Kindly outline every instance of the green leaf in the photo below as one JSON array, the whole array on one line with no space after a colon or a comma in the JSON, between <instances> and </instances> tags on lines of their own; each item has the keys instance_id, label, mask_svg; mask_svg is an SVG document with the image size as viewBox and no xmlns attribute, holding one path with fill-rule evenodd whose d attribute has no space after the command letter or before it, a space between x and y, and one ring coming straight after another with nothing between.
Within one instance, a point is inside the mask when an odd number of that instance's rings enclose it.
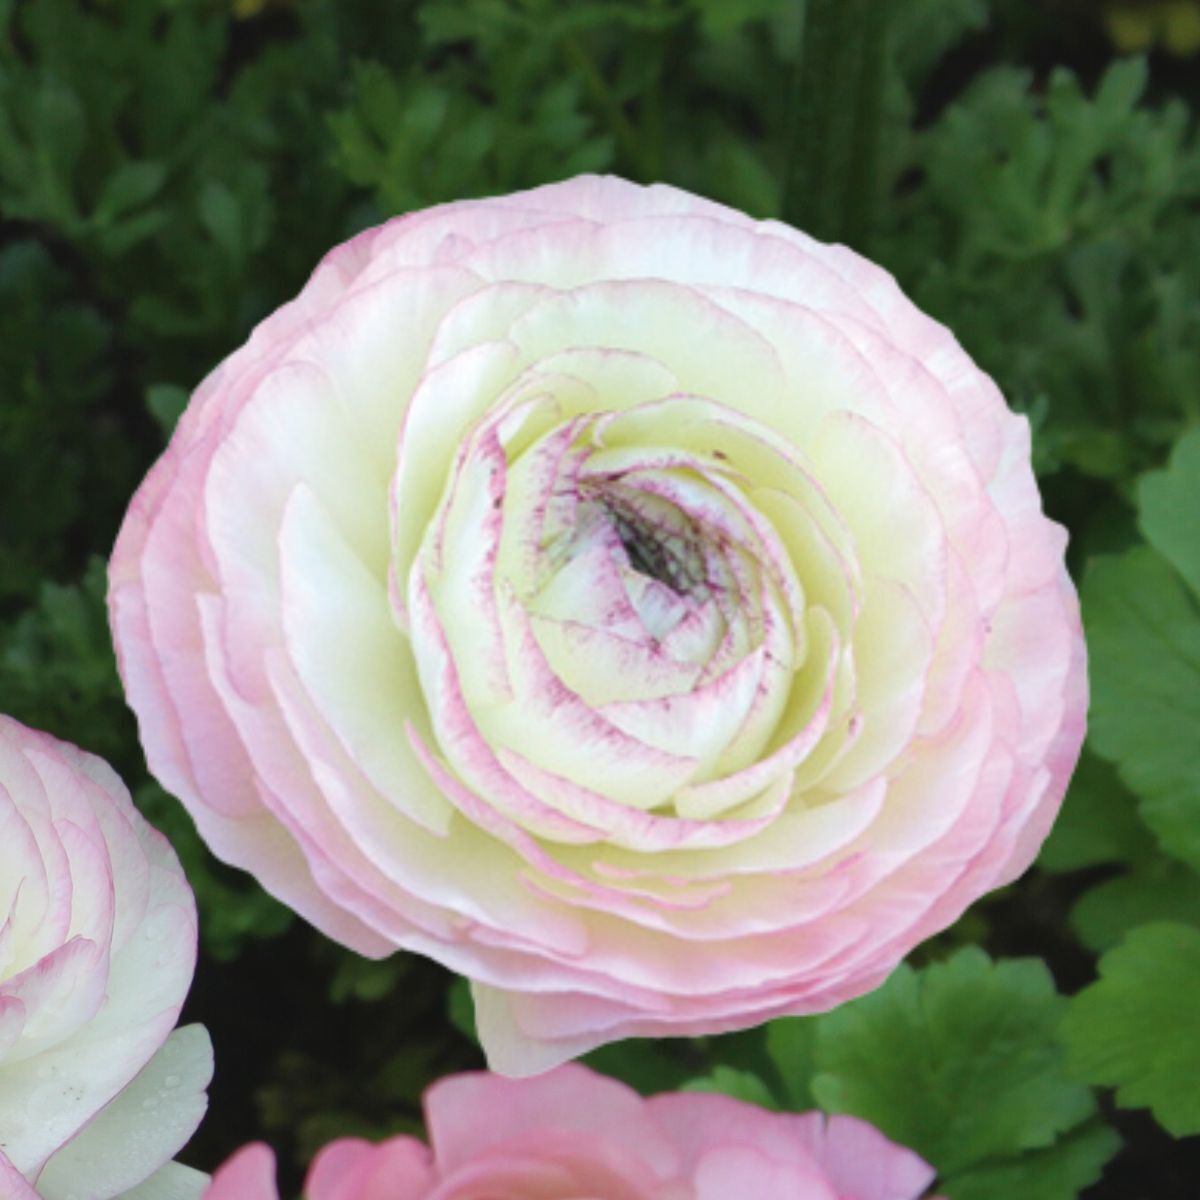
<instances>
[{"instance_id":1,"label":"green leaf","mask_svg":"<svg viewBox=\"0 0 1200 1200\"><path fill-rule=\"evenodd\" d=\"M1104 1164L1120 1149L1121 1139L1114 1131L1096 1119L1067 1134L1051 1148L1028 1153L1013 1161L980 1164L938 1185L938 1193L949 1200L1075 1200L1081 1190L1099 1180Z\"/></svg>"},{"instance_id":2,"label":"green leaf","mask_svg":"<svg viewBox=\"0 0 1200 1200\"><path fill-rule=\"evenodd\" d=\"M85 141L87 123L83 106L75 92L47 74L33 97L30 114L30 135L35 168L39 176L47 215L53 219L68 221L74 215L73 174Z\"/></svg>"},{"instance_id":3,"label":"green leaf","mask_svg":"<svg viewBox=\"0 0 1200 1200\"><path fill-rule=\"evenodd\" d=\"M151 384L146 390L146 407L158 424L166 438L170 437L179 418L188 404L189 394L185 388L172 384Z\"/></svg>"},{"instance_id":4,"label":"green leaf","mask_svg":"<svg viewBox=\"0 0 1200 1200\"><path fill-rule=\"evenodd\" d=\"M1176 444L1165 469L1148 473L1140 479L1138 489L1139 524L1146 538L1180 573L1196 595L1200 597L1200 428L1195 428L1181 438Z\"/></svg>"},{"instance_id":5,"label":"green leaf","mask_svg":"<svg viewBox=\"0 0 1200 1200\"><path fill-rule=\"evenodd\" d=\"M100 226L109 225L117 218L144 204L157 194L165 181L167 172L165 164L157 161L137 161L124 164L109 176L93 212L93 220Z\"/></svg>"},{"instance_id":6,"label":"green leaf","mask_svg":"<svg viewBox=\"0 0 1200 1200\"><path fill-rule=\"evenodd\" d=\"M1085 946L1098 953L1113 947L1133 928L1150 922L1167 920L1187 922L1200 927L1200 876L1187 867L1159 855L1140 865L1132 871L1093 887L1087 891L1071 910L1070 921Z\"/></svg>"},{"instance_id":7,"label":"green leaf","mask_svg":"<svg viewBox=\"0 0 1200 1200\"><path fill-rule=\"evenodd\" d=\"M120 752L128 718L117 673L106 613L107 572L104 560L95 555L78 584L63 586L44 580L35 604L9 625L0 625L0 666L6 711L25 723L74 742L108 759Z\"/></svg>"},{"instance_id":8,"label":"green leaf","mask_svg":"<svg viewBox=\"0 0 1200 1200\"><path fill-rule=\"evenodd\" d=\"M892 37L892 50L900 71L910 86L920 84L941 58L968 33L984 28L988 20L987 0L906 0L897 10Z\"/></svg>"},{"instance_id":9,"label":"green leaf","mask_svg":"<svg viewBox=\"0 0 1200 1200\"><path fill-rule=\"evenodd\" d=\"M334 971L329 983L329 998L333 1004L338 1005L352 999L364 1002L377 1002L392 993L413 960L408 956L397 953L380 960L366 958L338 947Z\"/></svg>"},{"instance_id":10,"label":"green leaf","mask_svg":"<svg viewBox=\"0 0 1200 1200\"><path fill-rule=\"evenodd\" d=\"M1096 92L1094 106L1097 124L1103 127L1117 125L1133 111L1145 92L1149 77L1148 65L1145 57L1138 56L1114 62L1107 70Z\"/></svg>"},{"instance_id":11,"label":"green leaf","mask_svg":"<svg viewBox=\"0 0 1200 1200\"><path fill-rule=\"evenodd\" d=\"M1003 65L977 73L935 120L889 139L890 174L895 186L873 249L923 309L949 323L967 350L997 381L1014 406L1040 417L1034 443L1038 473L1049 476L1068 466L1114 486L1155 463L1186 422L1199 419L1196 379L1200 377L1200 233L1193 216L1200 191L1200 142L1186 104L1138 102L1146 71L1141 59L1112 63L1091 98L1070 72L1040 73ZM1104 523L1096 519L1097 490L1072 490L1071 503L1055 505L1084 540Z\"/></svg>"},{"instance_id":12,"label":"green leaf","mask_svg":"<svg viewBox=\"0 0 1200 1200\"><path fill-rule=\"evenodd\" d=\"M1074 774L1061 812L1037 859L1037 866L1052 872L1072 871L1109 862L1130 862L1155 856L1155 844L1138 816L1136 799L1122 783L1112 766L1085 750Z\"/></svg>"},{"instance_id":13,"label":"green leaf","mask_svg":"<svg viewBox=\"0 0 1200 1200\"><path fill-rule=\"evenodd\" d=\"M1090 1091L1065 1073L1056 1031L1065 1006L1044 963L1033 959L992 962L981 950L971 947L918 973L903 964L879 990L819 1018L814 1095L824 1109L853 1114L874 1124L895 1141L911 1147L947 1177L978 1164L1003 1160L1053 1145L1059 1135L1083 1122L1096 1108Z\"/></svg>"},{"instance_id":14,"label":"green leaf","mask_svg":"<svg viewBox=\"0 0 1200 1200\"><path fill-rule=\"evenodd\" d=\"M788 1106L795 1111L805 1111L816 1106L811 1084L816 1067L817 1032L820 1018L798 1017L775 1020L767 1026L767 1050L783 1083Z\"/></svg>"},{"instance_id":15,"label":"green leaf","mask_svg":"<svg viewBox=\"0 0 1200 1200\"><path fill-rule=\"evenodd\" d=\"M696 0L705 33L714 36L726 34L750 22L769 18L778 15L792 0Z\"/></svg>"},{"instance_id":16,"label":"green leaf","mask_svg":"<svg viewBox=\"0 0 1200 1200\"><path fill-rule=\"evenodd\" d=\"M1200 1133L1200 958L1200 929L1176 923L1157 923L1134 930L1120 946L1104 955L1099 964L1100 979L1073 997L1062 1029L1072 1069L1089 1082L1117 1087L1116 1100L1121 1107L1150 1107L1157 1121L1176 1137Z\"/></svg>"},{"instance_id":17,"label":"green leaf","mask_svg":"<svg viewBox=\"0 0 1200 1200\"><path fill-rule=\"evenodd\" d=\"M114 224L100 230L96 241L103 255L114 259L125 254L170 224L171 214L163 208L152 207L121 219Z\"/></svg>"},{"instance_id":18,"label":"green leaf","mask_svg":"<svg viewBox=\"0 0 1200 1200\"><path fill-rule=\"evenodd\" d=\"M1095 750L1116 763L1124 780L1142 799L1141 813L1165 851L1200 870L1200 757L1196 753L1196 731L1200 724L1200 610L1178 573L1156 551L1140 546L1122 556L1095 559L1084 578L1083 608L1092 660L1091 744Z\"/></svg>"},{"instance_id":19,"label":"green leaf","mask_svg":"<svg viewBox=\"0 0 1200 1200\"><path fill-rule=\"evenodd\" d=\"M198 212L202 224L213 239L229 258L236 261L243 255L245 247L245 234L241 211L236 197L229 187L217 181L209 181L201 191L198 201Z\"/></svg>"},{"instance_id":20,"label":"green leaf","mask_svg":"<svg viewBox=\"0 0 1200 1200\"><path fill-rule=\"evenodd\" d=\"M644 1095L678 1090L687 1080L692 1079L705 1064L696 1053L694 1043L676 1040L628 1039L602 1046L586 1055L582 1062L600 1073L619 1079Z\"/></svg>"},{"instance_id":21,"label":"green leaf","mask_svg":"<svg viewBox=\"0 0 1200 1200\"><path fill-rule=\"evenodd\" d=\"M779 1105L766 1083L759 1077L751 1072L718 1063L709 1074L691 1079L682 1085L681 1091L724 1094L771 1111L779 1110Z\"/></svg>"},{"instance_id":22,"label":"green leaf","mask_svg":"<svg viewBox=\"0 0 1200 1200\"><path fill-rule=\"evenodd\" d=\"M447 1016L452 1025L472 1041L477 1042L478 1038L469 981L462 976L453 981L447 993Z\"/></svg>"}]
</instances>

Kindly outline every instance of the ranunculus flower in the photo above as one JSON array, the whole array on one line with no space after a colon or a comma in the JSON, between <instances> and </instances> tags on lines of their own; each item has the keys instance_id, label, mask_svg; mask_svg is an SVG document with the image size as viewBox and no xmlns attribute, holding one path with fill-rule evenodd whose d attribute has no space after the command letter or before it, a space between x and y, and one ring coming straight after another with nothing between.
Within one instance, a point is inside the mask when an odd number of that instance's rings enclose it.
<instances>
[{"instance_id":1,"label":"ranunculus flower","mask_svg":"<svg viewBox=\"0 0 1200 1200\"><path fill-rule=\"evenodd\" d=\"M0 1198L11 1200L108 1200L136 1188L136 1200L182 1200L200 1195L207 1177L169 1161L191 1135L202 1115L213 1062L207 1033L198 1025L172 1031L192 978L196 954L196 918L193 897L172 849L136 811L122 783L104 761L0 715Z\"/></svg>"},{"instance_id":2,"label":"ranunculus flower","mask_svg":"<svg viewBox=\"0 0 1200 1200\"><path fill-rule=\"evenodd\" d=\"M854 1117L774 1113L724 1096L690 1093L663 1094L646 1100L624 1085L571 1064L534 1079L512 1080L477 1072L450 1077L430 1087L424 1099L429 1145L406 1136L375 1145L353 1138L330 1143L315 1159L305 1189L306 1200L493 1200L503 1196L528 1200L732 1200L917 1200L935 1174L915 1153L892 1143L874 1127ZM277 1200L273 1156L264 1145L245 1147L217 1172L203 1200Z\"/></svg>"},{"instance_id":3,"label":"ranunculus flower","mask_svg":"<svg viewBox=\"0 0 1200 1200\"><path fill-rule=\"evenodd\" d=\"M1028 866L1056 813L1083 736L1086 683L1076 597L1063 567L1064 531L1044 518L1030 466L1028 429L945 329L914 309L886 273L848 251L665 187L586 177L511 197L452 204L394 220L332 251L298 298L267 319L198 389L167 450L135 498L111 560L111 616L125 684L153 772L188 806L208 843L331 936L370 956L401 947L427 954L473 979L479 1027L493 1067L509 1073L537 1071L615 1037L714 1032L829 1007L876 986L913 946Z\"/></svg>"}]
</instances>

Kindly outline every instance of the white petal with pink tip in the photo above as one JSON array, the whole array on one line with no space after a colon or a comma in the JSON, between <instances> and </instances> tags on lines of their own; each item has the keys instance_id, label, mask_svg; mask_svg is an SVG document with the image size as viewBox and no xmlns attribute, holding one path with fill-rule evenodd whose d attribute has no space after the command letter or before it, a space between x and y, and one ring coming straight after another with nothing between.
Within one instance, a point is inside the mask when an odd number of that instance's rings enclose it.
<instances>
[{"instance_id":1,"label":"white petal with pink tip","mask_svg":"<svg viewBox=\"0 0 1200 1200\"><path fill-rule=\"evenodd\" d=\"M52 1200L112 1200L159 1177L174 1190L144 1190L144 1198L199 1195L195 1173L163 1167L197 1127L213 1062L206 1032L197 1026L171 1033L192 977L196 952L195 903L170 846L139 816L121 782L99 759L0 716L0 1013L0 1183L17 1198L26 1194L10 1177L32 1185L27 1194Z\"/></svg>"}]
</instances>

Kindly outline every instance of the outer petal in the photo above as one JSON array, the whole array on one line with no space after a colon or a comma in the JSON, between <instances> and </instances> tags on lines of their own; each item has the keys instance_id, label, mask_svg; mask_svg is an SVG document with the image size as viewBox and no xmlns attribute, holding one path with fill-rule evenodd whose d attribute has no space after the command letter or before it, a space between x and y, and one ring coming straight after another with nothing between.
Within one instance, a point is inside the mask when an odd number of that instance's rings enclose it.
<instances>
[{"instance_id":1,"label":"outer petal","mask_svg":"<svg viewBox=\"0 0 1200 1200\"><path fill-rule=\"evenodd\" d=\"M275 1181L275 1159L271 1150L263 1144L251 1144L241 1149L215 1172L209 1185L203 1194L204 1200L280 1200Z\"/></svg>"},{"instance_id":2,"label":"outer petal","mask_svg":"<svg viewBox=\"0 0 1200 1200\"><path fill-rule=\"evenodd\" d=\"M43 1200L104 1200L122 1193L146 1179L146 1163L166 1162L187 1143L207 1108L206 1089L212 1077L213 1061L210 1039L203 1027L193 1025L175 1031L136 1078L85 1127L70 1143L52 1157L37 1179Z\"/></svg>"},{"instance_id":3,"label":"outer petal","mask_svg":"<svg viewBox=\"0 0 1200 1200\"><path fill-rule=\"evenodd\" d=\"M39 1200L38 1194L2 1151L0 1151L0 1187L5 1200Z\"/></svg>"},{"instance_id":4,"label":"outer petal","mask_svg":"<svg viewBox=\"0 0 1200 1200\"><path fill-rule=\"evenodd\" d=\"M201 1200L209 1185L209 1177L203 1173L178 1163L171 1162L166 1164L145 1181L120 1196L117 1200Z\"/></svg>"},{"instance_id":5,"label":"outer petal","mask_svg":"<svg viewBox=\"0 0 1200 1200\"><path fill-rule=\"evenodd\" d=\"M798 1118L796 1125L814 1158L819 1162L839 1195L847 1200L918 1200L937 1173L912 1151L891 1142L870 1124L852 1116L811 1113Z\"/></svg>"},{"instance_id":6,"label":"outer petal","mask_svg":"<svg viewBox=\"0 0 1200 1200\"><path fill-rule=\"evenodd\" d=\"M482 1073L456 1076L434 1085L425 1096L425 1108L432 1146L440 1171L451 1171L487 1151L516 1139L551 1131L582 1134L619 1145L657 1177L667 1179L679 1173L681 1165L677 1151L655 1126L645 1120L644 1101L627 1086L577 1066L567 1066L539 1078L516 1081Z\"/></svg>"},{"instance_id":7,"label":"outer petal","mask_svg":"<svg viewBox=\"0 0 1200 1200\"><path fill-rule=\"evenodd\" d=\"M306 1200L426 1200L437 1186L437 1177L428 1148L414 1138L397 1137L375 1145L355 1139L345 1139L329 1144L316 1157L306 1183Z\"/></svg>"}]
</instances>

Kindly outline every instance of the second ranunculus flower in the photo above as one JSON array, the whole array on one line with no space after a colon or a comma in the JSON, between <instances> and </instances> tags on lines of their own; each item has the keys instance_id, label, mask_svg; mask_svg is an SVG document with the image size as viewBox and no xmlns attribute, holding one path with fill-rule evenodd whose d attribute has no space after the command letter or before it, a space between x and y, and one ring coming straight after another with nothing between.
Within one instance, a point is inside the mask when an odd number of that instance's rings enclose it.
<instances>
[{"instance_id":1,"label":"second ranunculus flower","mask_svg":"<svg viewBox=\"0 0 1200 1200\"><path fill-rule=\"evenodd\" d=\"M122 673L153 771L188 807L211 846L332 936L371 956L402 947L429 955L473 979L480 1033L495 1068L528 1073L624 1035L702 1034L829 1007L876 986L914 945L1027 867L1055 815L1082 741L1086 686L1075 595L1063 566L1064 533L1043 517L1029 462L1029 431L945 329L917 312L885 273L850 252L670 189L582 178L513 197L454 204L395 220L333 251L303 290L205 381L133 504L111 563L111 613Z\"/></svg>"},{"instance_id":2,"label":"second ranunculus flower","mask_svg":"<svg viewBox=\"0 0 1200 1200\"><path fill-rule=\"evenodd\" d=\"M307 1200L610 1200L918 1200L934 1177L934 1170L912 1152L891 1142L872 1126L851 1116L775 1113L723 1096L671 1092L645 1099L624 1085L571 1064L535 1080L507 1080L483 1074L455 1075L432 1086L423 1099L430 1144L403 1135L376 1145L355 1138L333 1142L316 1157L305 1187ZM273 1156L265 1146L255 1144L240 1151L215 1176L203 1200L277 1200Z\"/></svg>"},{"instance_id":3,"label":"second ranunculus flower","mask_svg":"<svg viewBox=\"0 0 1200 1200\"><path fill-rule=\"evenodd\" d=\"M0 1200L195 1200L206 1184L203 1174L169 1160L186 1143L205 1111L213 1055L207 1033L199 1025L173 1029L192 978L196 955L196 916L193 896L168 842L141 817L116 774L100 759L0 714Z\"/></svg>"}]
</instances>

